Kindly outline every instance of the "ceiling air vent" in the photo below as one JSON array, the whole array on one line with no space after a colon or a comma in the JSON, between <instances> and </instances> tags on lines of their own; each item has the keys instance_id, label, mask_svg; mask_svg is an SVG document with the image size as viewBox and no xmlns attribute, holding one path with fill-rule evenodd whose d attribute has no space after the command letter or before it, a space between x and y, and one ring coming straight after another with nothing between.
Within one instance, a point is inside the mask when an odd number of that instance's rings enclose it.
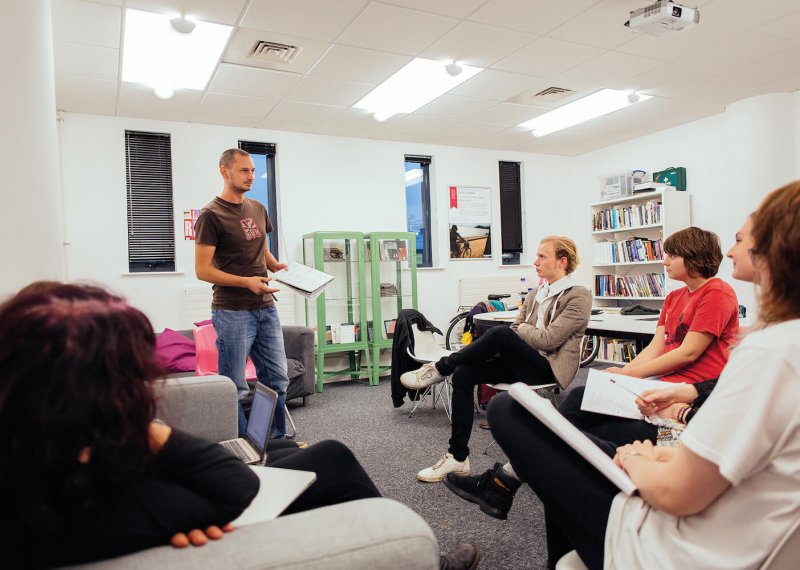
<instances>
[{"instance_id":1,"label":"ceiling air vent","mask_svg":"<svg viewBox=\"0 0 800 570\"><path fill-rule=\"evenodd\" d=\"M551 86L533 95L532 99L537 100L556 101L564 98L575 92L569 89L559 87Z\"/></svg>"},{"instance_id":2,"label":"ceiling air vent","mask_svg":"<svg viewBox=\"0 0 800 570\"><path fill-rule=\"evenodd\" d=\"M268 61L278 63L288 64L292 62L302 49L301 47L261 40L256 42L248 57L264 61Z\"/></svg>"}]
</instances>

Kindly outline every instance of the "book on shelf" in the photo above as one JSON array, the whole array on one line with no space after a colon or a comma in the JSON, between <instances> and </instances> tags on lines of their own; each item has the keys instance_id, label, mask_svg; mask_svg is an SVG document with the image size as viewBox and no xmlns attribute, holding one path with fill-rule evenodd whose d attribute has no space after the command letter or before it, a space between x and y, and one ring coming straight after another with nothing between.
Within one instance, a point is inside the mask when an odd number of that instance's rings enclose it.
<instances>
[{"instance_id":1,"label":"book on shelf","mask_svg":"<svg viewBox=\"0 0 800 570\"><path fill-rule=\"evenodd\" d=\"M601 337L599 339L598 358L603 360L617 362L621 364L625 364L631 362L636 356L638 352L636 346L636 341L630 340Z\"/></svg>"},{"instance_id":2,"label":"book on shelf","mask_svg":"<svg viewBox=\"0 0 800 570\"><path fill-rule=\"evenodd\" d=\"M644 275L624 276L608 274L595 275L595 296L602 297L631 297L654 298L664 297L666 293L666 286L663 274L648 273Z\"/></svg>"},{"instance_id":3,"label":"book on shelf","mask_svg":"<svg viewBox=\"0 0 800 570\"><path fill-rule=\"evenodd\" d=\"M638 237L632 237L624 240L614 241L603 241L595 243L595 251L594 256L595 264L606 263L659 262L663 260L663 245L661 239L652 240Z\"/></svg>"},{"instance_id":4,"label":"book on shelf","mask_svg":"<svg viewBox=\"0 0 800 570\"><path fill-rule=\"evenodd\" d=\"M537 418L549 429L569 445L589 463L627 495L633 494L637 488L635 484L622 469L615 464L613 460L582 432L559 413L549 400L543 398L530 389L530 387L522 383L514 383L508 393L529 412Z\"/></svg>"},{"instance_id":5,"label":"book on shelf","mask_svg":"<svg viewBox=\"0 0 800 570\"><path fill-rule=\"evenodd\" d=\"M663 203L657 199L643 204L635 204L628 206L603 209L598 211L593 214L593 231L604 231L616 229L624 230L626 228L661 224Z\"/></svg>"},{"instance_id":6,"label":"book on shelf","mask_svg":"<svg viewBox=\"0 0 800 570\"><path fill-rule=\"evenodd\" d=\"M272 278L286 286L291 290L308 299L313 300L334 280L334 276L331 275L297 262L291 262L287 269L283 269L273 274Z\"/></svg>"},{"instance_id":7,"label":"book on shelf","mask_svg":"<svg viewBox=\"0 0 800 570\"><path fill-rule=\"evenodd\" d=\"M623 375L611 373L596 369L591 369L588 374L583 398L581 404L581 410L630 419L641 419L642 415L635 403L639 395L646 390L669 388L675 387L675 383L661 381L655 378L647 378L641 379Z\"/></svg>"}]
</instances>

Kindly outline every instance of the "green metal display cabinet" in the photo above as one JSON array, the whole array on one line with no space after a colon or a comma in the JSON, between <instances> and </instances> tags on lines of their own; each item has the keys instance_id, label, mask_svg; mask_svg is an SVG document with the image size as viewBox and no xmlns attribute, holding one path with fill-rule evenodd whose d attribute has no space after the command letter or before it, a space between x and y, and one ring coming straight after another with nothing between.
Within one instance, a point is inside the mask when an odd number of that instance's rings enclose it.
<instances>
[{"instance_id":1,"label":"green metal display cabinet","mask_svg":"<svg viewBox=\"0 0 800 570\"><path fill-rule=\"evenodd\" d=\"M303 257L304 263L334 276L334 280L316 300L305 300L306 325L316 329L316 392L322 392L325 379L334 376L350 375L353 380L365 375L372 382L373 374L367 337L367 306L364 234L357 232L333 232L321 231L303 235ZM346 354L349 366L343 369L325 370L325 357L333 354ZM362 362L362 350L367 363Z\"/></svg>"},{"instance_id":2,"label":"green metal display cabinet","mask_svg":"<svg viewBox=\"0 0 800 570\"><path fill-rule=\"evenodd\" d=\"M391 348L393 342L394 324L401 309L417 309L416 242L416 235L411 232L373 232L365 235L367 248L366 257L370 267L370 284L368 291L371 311L367 325L369 346L372 353L372 384L377 386L381 372L391 368L387 365L380 366L380 349Z\"/></svg>"}]
</instances>

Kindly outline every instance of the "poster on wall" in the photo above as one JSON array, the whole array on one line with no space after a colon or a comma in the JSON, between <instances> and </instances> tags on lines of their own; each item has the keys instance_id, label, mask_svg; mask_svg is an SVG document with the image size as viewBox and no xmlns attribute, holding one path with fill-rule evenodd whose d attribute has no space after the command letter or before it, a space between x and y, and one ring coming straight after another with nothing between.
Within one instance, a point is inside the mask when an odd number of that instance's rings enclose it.
<instances>
[{"instance_id":1,"label":"poster on wall","mask_svg":"<svg viewBox=\"0 0 800 570\"><path fill-rule=\"evenodd\" d=\"M490 187L449 186L449 231L450 259L484 259L492 257L491 246L491 210Z\"/></svg>"},{"instance_id":2,"label":"poster on wall","mask_svg":"<svg viewBox=\"0 0 800 570\"><path fill-rule=\"evenodd\" d=\"M183 220L184 240L195 240L195 235L194 230L197 219L199 217L200 209L192 209L183 212Z\"/></svg>"}]
</instances>

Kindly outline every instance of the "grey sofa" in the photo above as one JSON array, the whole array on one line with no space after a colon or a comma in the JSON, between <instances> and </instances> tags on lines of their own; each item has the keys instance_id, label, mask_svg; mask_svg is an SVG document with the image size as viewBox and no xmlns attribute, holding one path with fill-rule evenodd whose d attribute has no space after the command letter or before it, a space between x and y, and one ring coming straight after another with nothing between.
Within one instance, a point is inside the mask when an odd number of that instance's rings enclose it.
<instances>
[{"instance_id":1,"label":"grey sofa","mask_svg":"<svg viewBox=\"0 0 800 570\"><path fill-rule=\"evenodd\" d=\"M309 327L293 325L283 325L282 328L290 382L287 391L287 400L302 398L304 406L307 397L315 391L315 359L313 331ZM193 332L190 328L176 331L188 338L193 340ZM183 372L169 375L172 377L182 377L193 376L194 372Z\"/></svg>"},{"instance_id":2,"label":"grey sofa","mask_svg":"<svg viewBox=\"0 0 800 570\"><path fill-rule=\"evenodd\" d=\"M180 550L165 546L78 567L83 569L112 570L201 568L206 569L246 568L250 570L308 570L387 569L432 570L439 567L439 553L437 543L431 529L421 517L401 503L385 498L361 500L286 516L267 522L239 528L218 541L212 541L200 548L191 547ZM236 390L227 378L219 376L168 378L159 386L158 417L168 424L210 439L218 441L236 436Z\"/></svg>"}]
</instances>

